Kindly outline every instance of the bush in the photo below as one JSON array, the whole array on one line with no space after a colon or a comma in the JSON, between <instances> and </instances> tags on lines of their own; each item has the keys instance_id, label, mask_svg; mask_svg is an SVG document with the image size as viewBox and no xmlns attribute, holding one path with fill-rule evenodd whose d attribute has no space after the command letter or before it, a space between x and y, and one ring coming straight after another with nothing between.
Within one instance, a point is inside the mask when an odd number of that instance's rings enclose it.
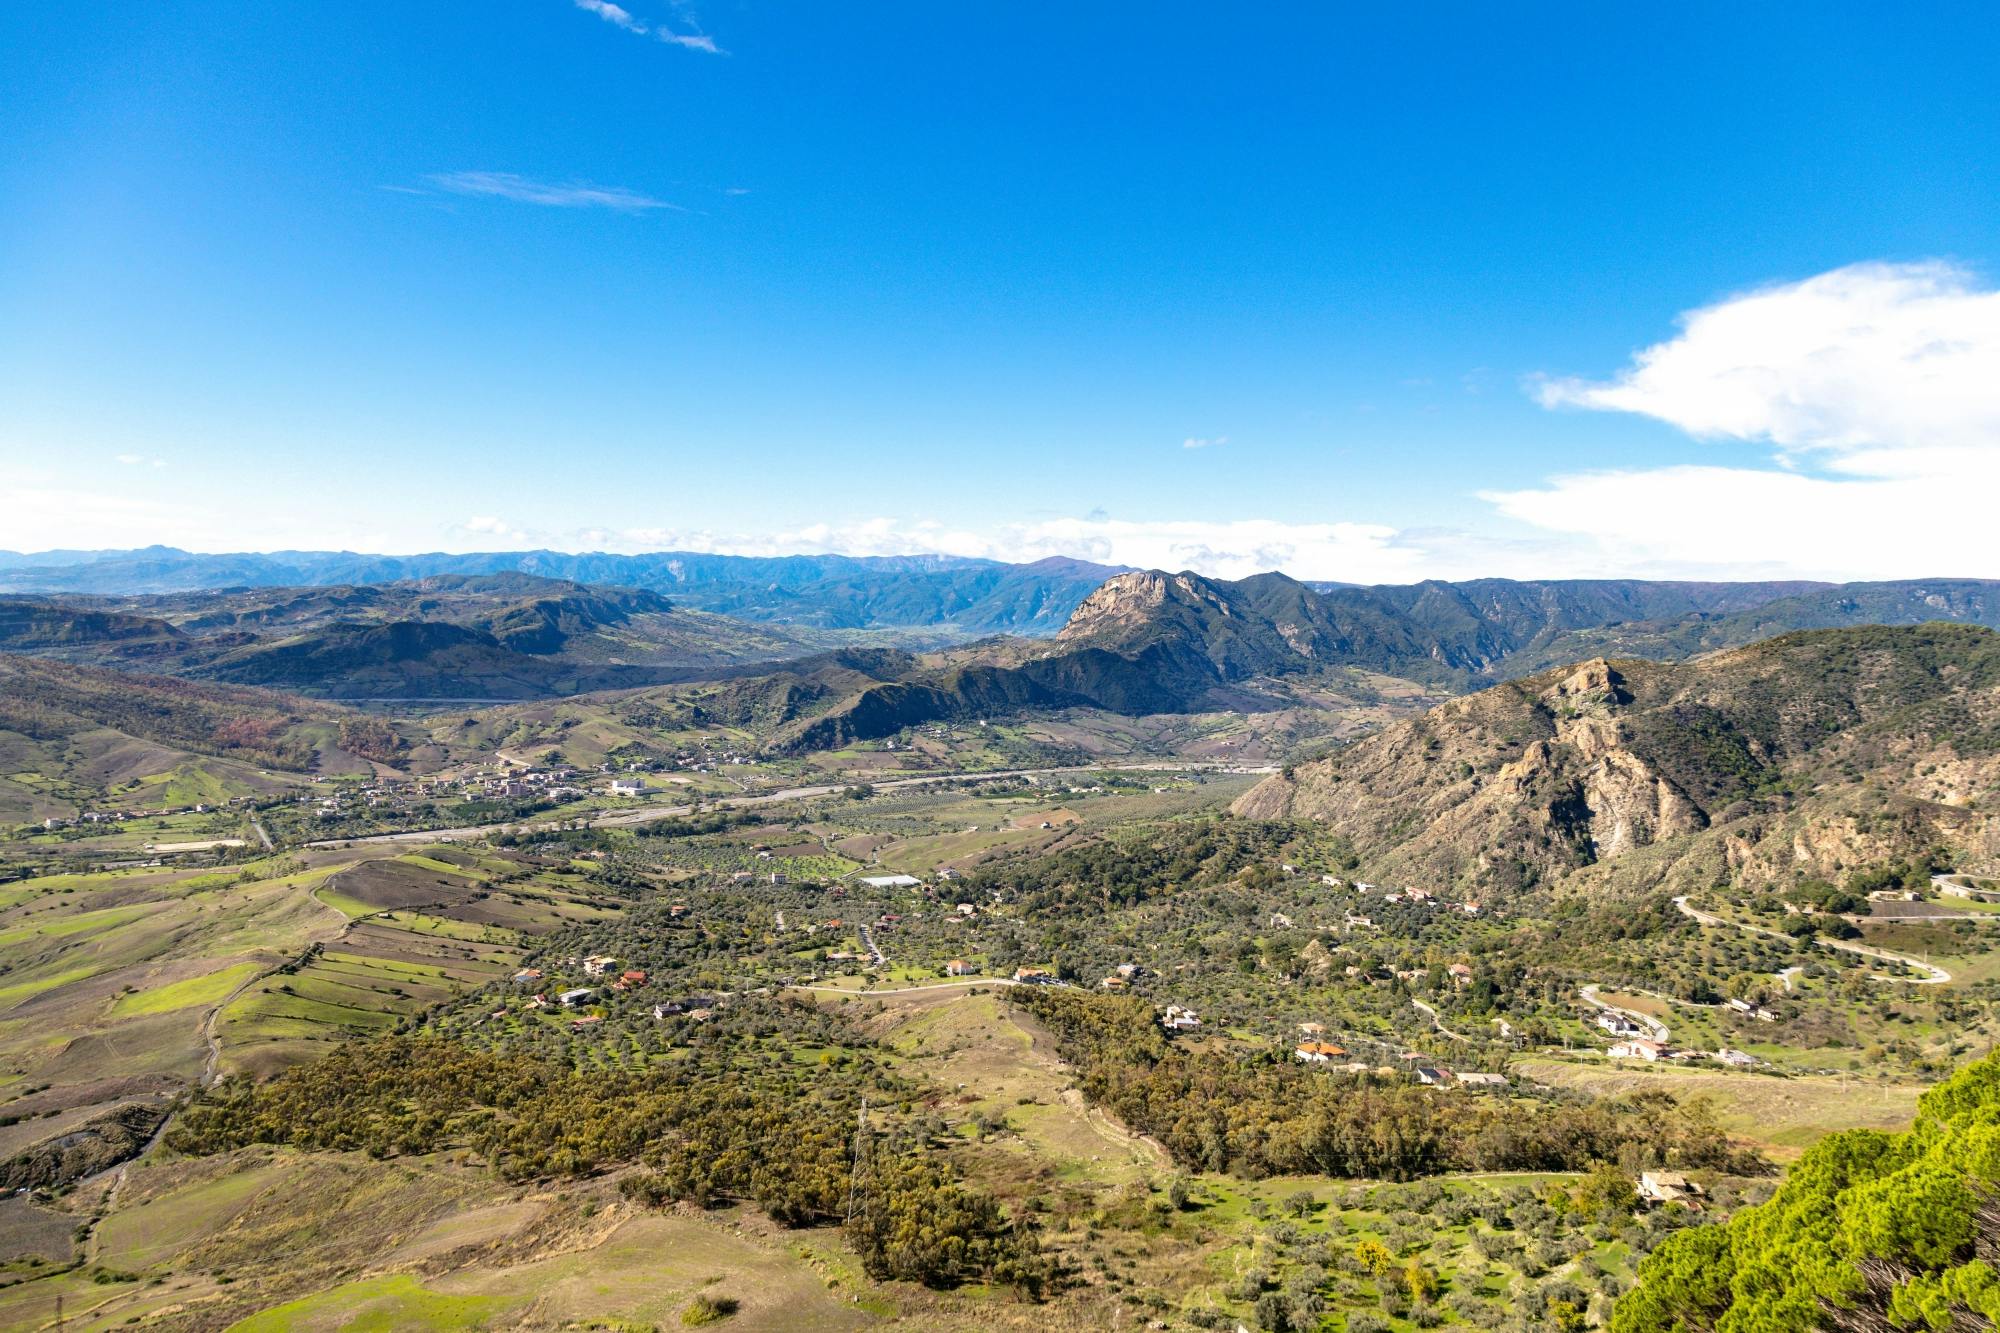
<instances>
[{"instance_id":1,"label":"bush","mask_svg":"<svg viewBox=\"0 0 2000 1333\"><path fill-rule=\"evenodd\" d=\"M731 1297L699 1295L683 1310L680 1318L683 1325L697 1327L715 1324L735 1314L739 1308L739 1303Z\"/></svg>"}]
</instances>

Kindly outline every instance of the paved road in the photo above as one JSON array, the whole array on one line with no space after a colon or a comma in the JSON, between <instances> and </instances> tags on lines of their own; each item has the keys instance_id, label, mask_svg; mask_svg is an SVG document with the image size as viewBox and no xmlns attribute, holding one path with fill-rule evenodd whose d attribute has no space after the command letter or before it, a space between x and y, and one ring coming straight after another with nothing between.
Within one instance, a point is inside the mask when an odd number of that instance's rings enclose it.
<instances>
[{"instance_id":1,"label":"paved road","mask_svg":"<svg viewBox=\"0 0 2000 1333\"><path fill-rule=\"evenodd\" d=\"M1815 943L1821 946L1907 967L1926 975L1906 979L1915 984L1946 984L1952 980L1952 974L1943 968L1925 961L1871 946L1818 938ZM1677 908L1684 914L1704 925L1735 928L1750 933L1796 942L1793 937L1774 929L1737 922L1692 907L1684 894L1673 900Z\"/></svg>"},{"instance_id":2,"label":"paved road","mask_svg":"<svg viewBox=\"0 0 2000 1333\"><path fill-rule=\"evenodd\" d=\"M551 828L573 822L600 828L627 827L690 814L695 810L692 804L610 812L582 821L552 820L535 823L511 822L314 841L305 845L315 848L343 847L376 844L420 845L429 843L473 840L490 836L509 828L524 831ZM963 779L988 779L1101 771L1110 769L1200 771L1250 775L1277 771L1268 767L1178 765L1094 765L990 771L950 772L871 782L873 789L881 791ZM856 784L843 782L794 787L763 794L720 797L709 805L742 807L834 795Z\"/></svg>"},{"instance_id":3,"label":"paved road","mask_svg":"<svg viewBox=\"0 0 2000 1333\"><path fill-rule=\"evenodd\" d=\"M859 937L864 947L871 955L876 966L886 966L888 960L876 942L871 927L866 924L861 924L858 928Z\"/></svg>"},{"instance_id":4,"label":"paved road","mask_svg":"<svg viewBox=\"0 0 2000 1333\"><path fill-rule=\"evenodd\" d=\"M784 989L847 996L873 996L923 994L960 988L986 986L1012 986L1022 984L1010 978L972 978L918 986L866 989L796 984L784 987Z\"/></svg>"}]
</instances>

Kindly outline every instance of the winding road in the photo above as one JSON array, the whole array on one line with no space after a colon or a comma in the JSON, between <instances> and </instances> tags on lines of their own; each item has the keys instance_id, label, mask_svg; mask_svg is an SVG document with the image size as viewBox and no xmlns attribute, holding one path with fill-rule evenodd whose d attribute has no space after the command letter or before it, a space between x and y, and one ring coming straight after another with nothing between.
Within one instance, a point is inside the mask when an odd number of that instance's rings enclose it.
<instances>
[{"instance_id":1,"label":"winding road","mask_svg":"<svg viewBox=\"0 0 2000 1333\"><path fill-rule=\"evenodd\" d=\"M1898 964L1925 975L1912 978L1877 978L1886 981L1906 980L1913 984L1946 984L1952 981L1952 974L1945 969L1929 962L1872 946L1818 938L1815 943L1822 947L1846 952L1884 962ZM1793 937L1775 929L1733 921L1691 906L1686 895L1673 898L1674 905L1685 915L1703 925L1732 928L1781 940L1796 942Z\"/></svg>"},{"instance_id":2,"label":"winding road","mask_svg":"<svg viewBox=\"0 0 2000 1333\"><path fill-rule=\"evenodd\" d=\"M1469 1043L1472 1039L1445 1026L1435 1008L1422 1000L1411 999L1412 1006L1427 1015L1434 1029L1447 1038L1464 1043Z\"/></svg>"}]
</instances>

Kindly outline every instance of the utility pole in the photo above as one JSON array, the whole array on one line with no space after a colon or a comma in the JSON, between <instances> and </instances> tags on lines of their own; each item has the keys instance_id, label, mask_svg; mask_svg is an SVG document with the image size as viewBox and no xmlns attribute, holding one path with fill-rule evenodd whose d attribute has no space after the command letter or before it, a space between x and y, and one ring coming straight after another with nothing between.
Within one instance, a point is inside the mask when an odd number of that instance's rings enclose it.
<instances>
[{"instance_id":1,"label":"utility pole","mask_svg":"<svg viewBox=\"0 0 2000 1333\"><path fill-rule=\"evenodd\" d=\"M857 1119L857 1129L850 1163L850 1182L846 1206L845 1221L851 1224L855 1219L857 1195L859 1191L859 1179L867 1149L866 1139L867 1127L867 1099L863 1097ZM864 1199L863 1208L867 1207Z\"/></svg>"}]
</instances>

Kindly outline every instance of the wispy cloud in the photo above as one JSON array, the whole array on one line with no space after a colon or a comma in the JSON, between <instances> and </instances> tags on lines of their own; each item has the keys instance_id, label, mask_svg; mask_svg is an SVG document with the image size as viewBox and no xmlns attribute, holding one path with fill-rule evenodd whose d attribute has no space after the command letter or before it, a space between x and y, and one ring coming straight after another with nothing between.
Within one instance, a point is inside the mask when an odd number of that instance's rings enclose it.
<instances>
[{"instance_id":1,"label":"wispy cloud","mask_svg":"<svg viewBox=\"0 0 2000 1333\"><path fill-rule=\"evenodd\" d=\"M657 36L662 42L688 49L700 51L709 54L725 54L718 46L712 37L697 33L676 33L664 28L657 29Z\"/></svg>"},{"instance_id":2,"label":"wispy cloud","mask_svg":"<svg viewBox=\"0 0 2000 1333\"><path fill-rule=\"evenodd\" d=\"M166 463L163 458L134 453L121 453L115 456L115 461L121 465L130 467L147 466L157 469L166 468Z\"/></svg>"},{"instance_id":3,"label":"wispy cloud","mask_svg":"<svg viewBox=\"0 0 2000 1333\"><path fill-rule=\"evenodd\" d=\"M711 37L698 31L677 32L665 25L648 25L620 5L607 0L573 0L574 7L592 14L620 29L636 35L653 37L665 44L714 55L725 54Z\"/></svg>"},{"instance_id":4,"label":"wispy cloud","mask_svg":"<svg viewBox=\"0 0 2000 1333\"><path fill-rule=\"evenodd\" d=\"M553 183L539 181L513 173L486 171L464 171L432 175L428 178L435 187L457 194L499 198L536 205L569 208L602 208L630 212L659 210L688 211L680 206L627 188L586 183Z\"/></svg>"},{"instance_id":5,"label":"wispy cloud","mask_svg":"<svg viewBox=\"0 0 2000 1333\"><path fill-rule=\"evenodd\" d=\"M607 0L572 0L577 8L596 15L600 18L626 31L642 34L647 31L646 26L635 19L631 13L620 6Z\"/></svg>"},{"instance_id":6,"label":"wispy cloud","mask_svg":"<svg viewBox=\"0 0 2000 1333\"><path fill-rule=\"evenodd\" d=\"M1213 437L1188 437L1183 440L1182 447L1187 450L1196 450L1229 444L1229 437L1224 435Z\"/></svg>"}]
</instances>

